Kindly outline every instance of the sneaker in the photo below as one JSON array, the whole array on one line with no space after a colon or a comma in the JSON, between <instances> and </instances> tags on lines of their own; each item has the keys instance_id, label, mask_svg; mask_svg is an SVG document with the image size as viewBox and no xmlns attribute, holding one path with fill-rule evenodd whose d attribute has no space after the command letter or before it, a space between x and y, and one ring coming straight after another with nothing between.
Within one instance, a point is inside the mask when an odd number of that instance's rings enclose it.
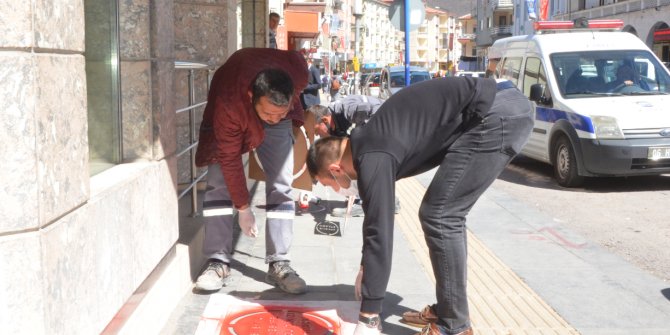
<instances>
[{"instance_id":1,"label":"sneaker","mask_svg":"<svg viewBox=\"0 0 670 335\"><path fill-rule=\"evenodd\" d=\"M401 322L410 325L417 327L425 327L430 323L434 323L438 319L433 310L431 305L427 305L420 311L409 311L402 314Z\"/></svg>"},{"instance_id":2,"label":"sneaker","mask_svg":"<svg viewBox=\"0 0 670 335\"><path fill-rule=\"evenodd\" d=\"M361 205L359 204L353 204L351 210L350 216L353 217L359 217L364 215L364 213ZM347 208L345 207L343 208L334 208L331 213L332 216L337 217L344 217L346 214Z\"/></svg>"},{"instance_id":3,"label":"sneaker","mask_svg":"<svg viewBox=\"0 0 670 335\"><path fill-rule=\"evenodd\" d=\"M203 272L198 278L195 285L195 289L206 291L217 291L221 289L226 283L226 278L230 276L230 272L229 265L220 261L209 260L207 267Z\"/></svg>"},{"instance_id":4,"label":"sneaker","mask_svg":"<svg viewBox=\"0 0 670 335\"><path fill-rule=\"evenodd\" d=\"M299 277L295 270L291 268L289 261L278 261L270 264L268 272L266 276L266 282L278 287L285 292L293 294L301 294L306 292L306 284L304 280Z\"/></svg>"}]
</instances>

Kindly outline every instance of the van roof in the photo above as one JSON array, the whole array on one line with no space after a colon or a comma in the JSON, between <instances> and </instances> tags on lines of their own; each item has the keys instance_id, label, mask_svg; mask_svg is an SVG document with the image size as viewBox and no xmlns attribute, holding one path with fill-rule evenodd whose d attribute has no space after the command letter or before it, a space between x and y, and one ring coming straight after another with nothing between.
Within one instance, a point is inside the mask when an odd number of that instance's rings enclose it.
<instances>
[{"instance_id":1,"label":"van roof","mask_svg":"<svg viewBox=\"0 0 670 335\"><path fill-rule=\"evenodd\" d=\"M494 59L499 59L503 54L520 56L529 51L546 54L561 52L609 50L645 50L649 48L636 36L627 32L611 32L589 31L587 32L579 32L561 33L537 35L527 35L515 36L501 39L494 42L489 51L489 58Z\"/></svg>"}]
</instances>

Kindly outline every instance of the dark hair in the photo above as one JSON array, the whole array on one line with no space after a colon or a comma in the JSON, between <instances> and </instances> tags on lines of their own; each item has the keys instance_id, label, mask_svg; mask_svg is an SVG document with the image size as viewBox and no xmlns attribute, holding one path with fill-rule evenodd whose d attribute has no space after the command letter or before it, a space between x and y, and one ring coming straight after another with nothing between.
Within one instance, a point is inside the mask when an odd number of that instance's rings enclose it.
<instances>
[{"instance_id":1,"label":"dark hair","mask_svg":"<svg viewBox=\"0 0 670 335\"><path fill-rule=\"evenodd\" d=\"M309 172L312 179L315 179L323 169L327 169L329 165L336 162L340 155L340 148L343 137L329 136L331 137L322 138L316 141L309 149L307 155L306 164Z\"/></svg>"},{"instance_id":2,"label":"dark hair","mask_svg":"<svg viewBox=\"0 0 670 335\"><path fill-rule=\"evenodd\" d=\"M312 113L315 117L315 122L321 122L321 119L325 116L331 115L331 111L328 107L320 105L316 104L318 105L313 105L309 107L306 111Z\"/></svg>"},{"instance_id":3,"label":"dark hair","mask_svg":"<svg viewBox=\"0 0 670 335\"><path fill-rule=\"evenodd\" d=\"M280 18L279 14L275 13L276 12L271 12L269 15L270 18L277 17L275 18Z\"/></svg>"},{"instance_id":4,"label":"dark hair","mask_svg":"<svg viewBox=\"0 0 670 335\"><path fill-rule=\"evenodd\" d=\"M252 85L252 103L255 105L261 97L266 96L272 104L279 106L285 106L289 105L292 96L294 92L294 87L290 76L285 71L278 69L267 69L258 73Z\"/></svg>"}]
</instances>

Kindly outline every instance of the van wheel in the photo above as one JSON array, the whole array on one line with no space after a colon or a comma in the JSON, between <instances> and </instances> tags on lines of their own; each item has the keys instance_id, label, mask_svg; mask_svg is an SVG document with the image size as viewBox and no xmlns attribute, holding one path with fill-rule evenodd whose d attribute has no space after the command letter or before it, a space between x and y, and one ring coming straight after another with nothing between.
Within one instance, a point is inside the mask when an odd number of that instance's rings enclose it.
<instances>
[{"instance_id":1,"label":"van wheel","mask_svg":"<svg viewBox=\"0 0 670 335\"><path fill-rule=\"evenodd\" d=\"M576 187L581 185L584 181L584 177L578 175L577 162L575 154L570 142L566 137L560 137L556 142L554 148L554 173L557 180L558 184L564 187Z\"/></svg>"}]
</instances>

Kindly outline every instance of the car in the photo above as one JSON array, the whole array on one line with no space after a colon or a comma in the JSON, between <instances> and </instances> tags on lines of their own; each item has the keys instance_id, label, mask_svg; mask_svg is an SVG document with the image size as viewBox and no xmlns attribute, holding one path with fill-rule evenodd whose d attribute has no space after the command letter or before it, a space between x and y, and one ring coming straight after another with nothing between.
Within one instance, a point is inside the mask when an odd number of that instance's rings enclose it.
<instances>
[{"instance_id":1,"label":"car","mask_svg":"<svg viewBox=\"0 0 670 335\"><path fill-rule=\"evenodd\" d=\"M534 127L527 144L520 151L525 157L549 164L553 167L555 180L561 187L579 187L589 177L613 177L670 174L670 116L667 112L670 99L670 73L648 46L636 36L621 30L625 24L620 20L588 20L588 25L559 21L542 21L534 27L538 33L504 38L495 41L489 50L489 56L500 78L510 80L535 104ZM599 28L588 28L592 25Z\"/></svg>"},{"instance_id":2,"label":"car","mask_svg":"<svg viewBox=\"0 0 670 335\"><path fill-rule=\"evenodd\" d=\"M371 73L366 80L364 85L362 87L362 94L375 97L379 97L380 74L379 72L374 72L376 73Z\"/></svg>"},{"instance_id":3,"label":"car","mask_svg":"<svg viewBox=\"0 0 670 335\"><path fill-rule=\"evenodd\" d=\"M360 93L363 94L363 88L365 84L367 79L372 73L373 72L368 72L364 73L362 71L359 75L358 85L357 87Z\"/></svg>"},{"instance_id":4,"label":"car","mask_svg":"<svg viewBox=\"0 0 670 335\"><path fill-rule=\"evenodd\" d=\"M477 71L458 71L455 76L464 77L485 77L485 72Z\"/></svg>"},{"instance_id":5,"label":"car","mask_svg":"<svg viewBox=\"0 0 670 335\"><path fill-rule=\"evenodd\" d=\"M378 97L382 99L387 99L396 92L405 87L405 66L388 66L382 69L380 79L380 85ZM429 72L426 68L416 66L410 66L409 72L410 78L410 85L420 82L433 79L432 78Z\"/></svg>"}]
</instances>

